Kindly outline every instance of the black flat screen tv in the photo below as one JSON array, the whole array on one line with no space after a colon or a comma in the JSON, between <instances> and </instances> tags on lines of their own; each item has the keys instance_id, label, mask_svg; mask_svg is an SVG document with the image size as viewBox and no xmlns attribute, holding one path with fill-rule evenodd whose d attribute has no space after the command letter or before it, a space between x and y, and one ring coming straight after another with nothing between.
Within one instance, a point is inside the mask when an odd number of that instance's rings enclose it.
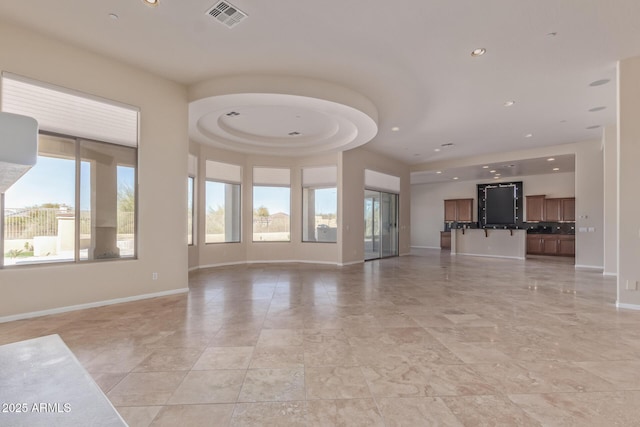
<instances>
[{"instance_id":1,"label":"black flat screen tv","mask_svg":"<svg viewBox=\"0 0 640 427\"><path fill-rule=\"evenodd\" d=\"M488 225L516 225L516 185L510 185L508 186L489 186L485 187L485 213L486 217L485 222Z\"/></svg>"}]
</instances>

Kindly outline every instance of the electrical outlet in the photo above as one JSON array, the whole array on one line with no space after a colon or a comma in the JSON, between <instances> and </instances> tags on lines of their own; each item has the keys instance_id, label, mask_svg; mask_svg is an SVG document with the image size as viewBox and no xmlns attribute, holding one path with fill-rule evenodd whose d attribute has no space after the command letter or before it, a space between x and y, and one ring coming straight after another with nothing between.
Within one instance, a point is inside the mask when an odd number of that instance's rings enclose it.
<instances>
[{"instance_id":1,"label":"electrical outlet","mask_svg":"<svg viewBox=\"0 0 640 427\"><path fill-rule=\"evenodd\" d=\"M158 274L157 272L153 272L152 275L152 280L157 280L158 278Z\"/></svg>"},{"instance_id":2,"label":"electrical outlet","mask_svg":"<svg viewBox=\"0 0 640 427\"><path fill-rule=\"evenodd\" d=\"M640 284L639 281L631 280L627 280L626 283L626 290L634 291L638 291L639 289Z\"/></svg>"}]
</instances>

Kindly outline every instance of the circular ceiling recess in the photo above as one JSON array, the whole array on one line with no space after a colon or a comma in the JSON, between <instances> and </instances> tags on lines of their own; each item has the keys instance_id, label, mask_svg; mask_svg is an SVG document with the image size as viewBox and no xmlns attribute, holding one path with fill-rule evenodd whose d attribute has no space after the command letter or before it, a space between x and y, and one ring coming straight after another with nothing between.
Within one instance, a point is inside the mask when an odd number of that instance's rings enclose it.
<instances>
[{"instance_id":1,"label":"circular ceiling recess","mask_svg":"<svg viewBox=\"0 0 640 427\"><path fill-rule=\"evenodd\" d=\"M343 151L368 143L377 133L377 111L368 99L349 89L324 82L301 78L263 77L244 76L214 80L197 85L189 90L193 98L189 105L189 133L192 140L204 144L247 153L271 155L301 156L333 151Z\"/></svg>"}]
</instances>

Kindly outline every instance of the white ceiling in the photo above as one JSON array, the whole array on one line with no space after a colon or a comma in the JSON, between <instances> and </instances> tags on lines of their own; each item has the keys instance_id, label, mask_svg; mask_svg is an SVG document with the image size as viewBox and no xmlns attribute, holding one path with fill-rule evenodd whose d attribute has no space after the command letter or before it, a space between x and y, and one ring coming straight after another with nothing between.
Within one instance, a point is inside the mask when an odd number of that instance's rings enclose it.
<instances>
[{"instance_id":1,"label":"white ceiling","mask_svg":"<svg viewBox=\"0 0 640 427\"><path fill-rule=\"evenodd\" d=\"M174 81L189 85L221 76L260 74L314 78L344 86L369 98L378 111L378 135L366 146L411 164L575 142L600 137L601 128L586 128L616 123L616 60L640 55L640 0L547 0L525 1L503 0L399 0L392 2L379 0L327 2L232 0L248 17L231 30L205 14L216 1L190 0L160 0L158 7L148 7L140 0L87 1L83 0L1 0L0 19L17 22L41 32L147 69ZM481 46L488 50L483 57L473 58L469 52ZM610 83L592 88L589 83L608 78ZM433 151L447 142L455 145L439 152ZM502 106L508 100L516 101L512 108ZM607 108L593 113L588 110L602 106ZM109 18L110 13L117 14L120 19Z\"/></svg>"}]
</instances>

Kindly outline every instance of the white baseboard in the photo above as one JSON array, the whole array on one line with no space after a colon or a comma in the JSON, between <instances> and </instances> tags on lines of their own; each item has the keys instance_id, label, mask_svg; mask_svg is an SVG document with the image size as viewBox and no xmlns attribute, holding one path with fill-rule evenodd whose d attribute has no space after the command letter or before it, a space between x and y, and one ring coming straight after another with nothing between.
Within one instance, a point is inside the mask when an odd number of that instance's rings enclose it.
<instances>
[{"instance_id":1,"label":"white baseboard","mask_svg":"<svg viewBox=\"0 0 640 427\"><path fill-rule=\"evenodd\" d=\"M495 258L510 259L521 260L525 260L525 257L506 256L500 255L477 254L467 253L463 253L457 252L455 255L462 255L466 256L483 257ZM452 255L453 255L455 254L453 252Z\"/></svg>"},{"instance_id":2,"label":"white baseboard","mask_svg":"<svg viewBox=\"0 0 640 427\"><path fill-rule=\"evenodd\" d=\"M617 277L617 273L615 272L607 272L603 271L603 276L616 277Z\"/></svg>"},{"instance_id":3,"label":"white baseboard","mask_svg":"<svg viewBox=\"0 0 640 427\"><path fill-rule=\"evenodd\" d=\"M576 268L574 269L581 269L598 270L604 270L604 266L600 266L584 265L580 265L576 264L574 267Z\"/></svg>"},{"instance_id":4,"label":"white baseboard","mask_svg":"<svg viewBox=\"0 0 640 427\"><path fill-rule=\"evenodd\" d=\"M201 269L220 267L226 266L239 265L243 265L247 263L244 261L237 261L235 262L220 263L203 265L190 268L189 271L193 271Z\"/></svg>"},{"instance_id":5,"label":"white baseboard","mask_svg":"<svg viewBox=\"0 0 640 427\"><path fill-rule=\"evenodd\" d=\"M245 262L248 264L261 264L268 263L266 264L291 263L317 264L326 265L330 265L337 266L341 264L334 262L324 261L302 260L249 260Z\"/></svg>"},{"instance_id":6,"label":"white baseboard","mask_svg":"<svg viewBox=\"0 0 640 427\"><path fill-rule=\"evenodd\" d=\"M140 300L185 293L189 292L189 288L181 288L172 290L134 296L94 302L45 310L0 317L0 323L26 319L67 312L110 305L136 301Z\"/></svg>"},{"instance_id":7,"label":"white baseboard","mask_svg":"<svg viewBox=\"0 0 640 427\"><path fill-rule=\"evenodd\" d=\"M238 265L261 264L295 263L316 264L325 265L340 266L345 265L335 262L321 261L299 260L250 260L246 261L240 261L224 263L208 264L190 268L189 272L201 269L221 267L228 266Z\"/></svg>"},{"instance_id":8,"label":"white baseboard","mask_svg":"<svg viewBox=\"0 0 640 427\"><path fill-rule=\"evenodd\" d=\"M632 304L621 303L617 301L616 303L616 307L618 308L634 310L640 310L640 305Z\"/></svg>"},{"instance_id":9,"label":"white baseboard","mask_svg":"<svg viewBox=\"0 0 640 427\"><path fill-rule=\"evenodd\" d=\"M358 261L354 261L343 263L337 264L340 266L346 266L358 264L363 264L364 262L364 260L360 260Z\"/></svg>"}]
</instances>

